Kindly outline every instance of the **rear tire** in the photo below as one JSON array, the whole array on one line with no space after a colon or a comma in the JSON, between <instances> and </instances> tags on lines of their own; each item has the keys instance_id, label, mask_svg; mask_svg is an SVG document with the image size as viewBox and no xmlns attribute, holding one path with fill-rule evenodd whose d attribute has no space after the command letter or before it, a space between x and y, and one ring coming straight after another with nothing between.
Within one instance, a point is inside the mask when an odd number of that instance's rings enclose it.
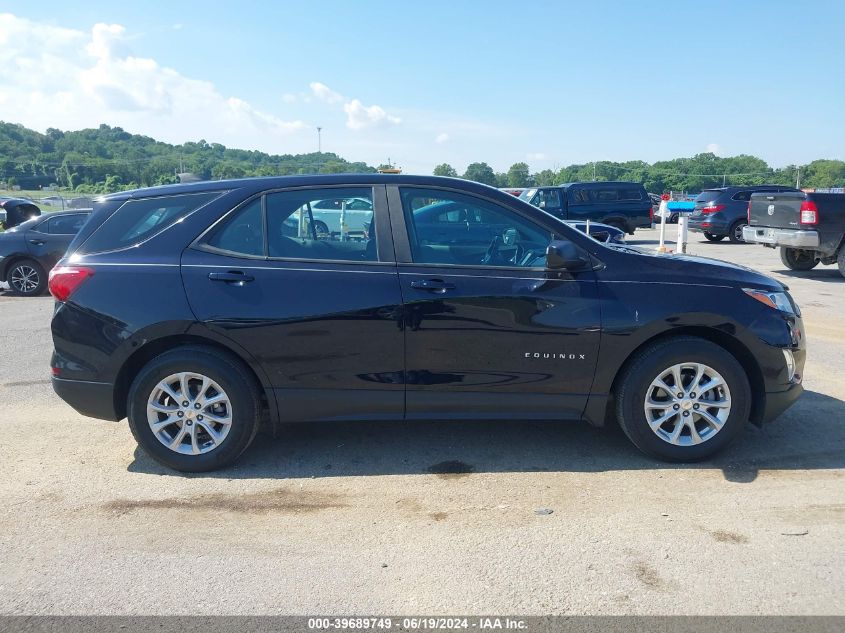
<instances>
[{"instance_id":1,"label":"rear tire","mask_svg":"<svg viewBox=\"0 0 845 633\"><path fill-rule=\"evenodd\" d=\"M814 251L784 247L780 247L780 257L783 264L791 270L798 271L808 271L814 268L818 265L819 261ZM840 251L839 264L841 272L843 269L842 251Z\"/></svg>"},{"instance_id":2,"label":"rear tire","mask_svg":"<svg viewBox=\"0 0 845 633\"><path fill-rule=\"evenodd\" d=\"M621 427L630 440L644 453L665 461L690 462L705 459L721 450L731 442L742 429L750 414L752 395L745 371L735 357L722 347L703 339L687 336L665 339L643 349L625 369L619 380L616 396L616 414ZM673 375L673 368L678 368L681 384L677 386L673 377L666 378L663 383L668 391L654 385L665 374ZM682 429L671 439L679 424ZM655 424L664 416L669 416L660 424ZM706 389L708 383L716 386Z\"/></svg>"},{"instance_id":3,"label":"rear tire","mask_svg":"<svg viewBox=\"0 0 845 633\"><path fill-rule=\"evenodd\" d=\"M838 269L841 275L845 278L845 245L840 247L837 260Z\"/></svg>"},{"instance_id":4,"label":"rear tire","mask_svg":"<svg viewBox=\"0 0 845 633\"><path fill-rule=\"evenodd\" d=\"M733 243L745 243L742 231L745 226L747 226L747 221L738 221L731 225L728 235L729 240Z\"/></svg>"},{"instance_id":5,"label":"rear tire","mask_svg":"<svg viewBox=\"0 0 845 633\"><path fill-rule=\"evenodd\" d=\"M716 235L711 233L705 232L703 234L706 239L711 242L718 242L722 240L727 236L723 235Z\"/></svg>"},{"instance_id":6,"label":"rear tire","mask_svg":"<svg viewBox=\"0 0 845 633\"><path fill-rule=\"evenodd\" d=\"M253 440L259 427L262 400L260 390L247 367L240 360L213 349L199 346L185 346L163 353L147 363L134 379L128 394L127 409L130 429L139 446L156 461L172 469L184 472L203 472L221 468L234 462L247 448ZM187 377L186 383L179 377Z\"/></svg>"},{"instance_id":7,"label":"rear tire","mask_svg":"<svg viewBox=\"0 0 845 633\"><path fill-rule=\"evenodd\" d=\"M7 275L7 281L13 294L20 296L37 296L43 294L47 287L47 275L43 268L37 261L30 259L24 259L17 262L12 266Z\"/></svg>"}]
</instances>

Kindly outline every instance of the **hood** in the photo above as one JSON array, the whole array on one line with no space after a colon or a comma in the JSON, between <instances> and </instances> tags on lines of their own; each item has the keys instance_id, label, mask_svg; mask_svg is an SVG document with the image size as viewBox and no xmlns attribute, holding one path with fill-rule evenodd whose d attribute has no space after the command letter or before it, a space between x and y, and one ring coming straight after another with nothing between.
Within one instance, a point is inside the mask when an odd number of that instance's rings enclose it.
<instances>
[{"instance_id":1,"label":"hood","mask_svg":"<svg viewBox=\"0 0 845 633\"><path fill-rule=\"evenodd\" d=\"M647 278L653 281L710 285L727 285L735 287L764 289L774 291L785 291L787 287L775 279L750 268L729 262L710 258L678 254L662 255L641 251L634 255L634 249L625 249L626 256L641 260L631 266L639 279Z\"/></svg>"}]
</instances>

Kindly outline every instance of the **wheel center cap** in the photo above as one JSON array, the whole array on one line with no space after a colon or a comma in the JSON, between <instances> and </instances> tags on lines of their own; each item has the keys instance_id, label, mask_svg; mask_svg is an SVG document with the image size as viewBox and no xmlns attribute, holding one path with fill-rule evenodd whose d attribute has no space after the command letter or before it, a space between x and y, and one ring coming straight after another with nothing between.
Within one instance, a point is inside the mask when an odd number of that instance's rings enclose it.
<instances>
[{"instance_id":1,"label":"wheel center cap","mask_svg":"<svg viewBox=\"0 0 845 633\"><path fill-rule=\"evenodd\" d=\"M684 400L681 404L681 408L686 411L692 410L693 406L693 402L690 400Z\"/></svg>"},{"instance_id":2,"label":"wheel center cap","mask_svg":"<svg viewBox=\"0 0 845 633\"><path fill-rule=\"evenodd\" d=\"M185 413L185 417L188 419L192 419L194 416L194 411L192 410L187 410Z\"/></svg>"}]
</instances>

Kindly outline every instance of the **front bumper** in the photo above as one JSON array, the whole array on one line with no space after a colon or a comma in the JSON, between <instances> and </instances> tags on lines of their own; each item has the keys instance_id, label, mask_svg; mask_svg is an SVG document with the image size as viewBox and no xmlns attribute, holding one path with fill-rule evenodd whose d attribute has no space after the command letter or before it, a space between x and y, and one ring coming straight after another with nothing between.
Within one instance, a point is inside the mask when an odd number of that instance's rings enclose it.
<instances>
[{"instance_id":1,"label":"front bumper","mask_svg":"<svg viewBox=\"0 0 845 633\"><path fill-rule=\"evenodd\" d=\"M818 232L813 230L805 230L746 226L743 230L743 237L746 242L753 242L775 246L786 246L800 248L816 248L820 245Z\"/></svg>"},{"instance_id":2,"label":"front bumper","mask_svg":"<svg viewBox=\"0 0 845 633\"><path fill-rule=\"evenodd\" d=\"M52 382L53 389L61 398L78 412L83 415L94 418L115 421L119 419L116 414L114 404L114 386L110 383L96 382L64 379L53 377Z\"/></svg>"},{"instance_id":3,"label":"front bumper","mask_svg":"<svg viewBox=\"0 0 845 633\"><path fill-rule=\"evenodd\" d=\"M802 382L795 382L787 389L783 391L773 392L766 392L765 405L762 415L761 423L768 423L777 417L793 404L801 396L804 391Z\"/></svg>"}]
</instances>

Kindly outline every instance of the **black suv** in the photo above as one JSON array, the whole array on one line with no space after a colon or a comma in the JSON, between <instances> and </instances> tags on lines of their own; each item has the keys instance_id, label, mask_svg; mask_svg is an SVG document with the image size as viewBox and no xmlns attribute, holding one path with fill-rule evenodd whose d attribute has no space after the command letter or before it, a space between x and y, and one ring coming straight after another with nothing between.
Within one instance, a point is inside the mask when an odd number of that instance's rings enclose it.
<instances>
[{"instance_id":1,"label":"black suv","mask_svg":"<svg viewBox=\"0 0 845 633\"><path fill-rule=\"evenodd\" d=\"M798 190L789 187L774 185L756 185L752 186L731 186L704 190L696 199L693 212L689 217L689 231L701 232L708 241L719 241L727 237L733 243L744 243L743 228L748 225L748 207L751 195L758 192L782 192L786 191L797 192Z\"/></svg>"},{"instance_id":2,"label":"black suv","mask_svg":"<svg viewBox=\"0 0 845 633\"><path fill-rule=\"evenodd\" d=\"M63 255L74 237L85 223L89 215L89 211L76 211L72 212L55 212L29 219L0 234L0 278L8 283L12 293L24 296L34 296L44 293L47 288L47 274L50 270Z\"/></svg>"},{"instance_id":3,"label":"black suv","mask_svg":"<svg viewBox=\"0 0 845 633\"><path fill-rule=\"evenodd\" d=\"M636 228L650 228L653 218L653 201L642 184L633 182L615 182L588 182L570 183L557 186L532 188L526 189L520 194L519 198L563 220L584 222L588 220L604 223L618 228L626 233L633 235Z\"/></svg>"},{"instance_id":4,"label":"black suv","mask_svg":"<svg viewBox=\"0 0 845 633\"><path fill-rule=\"evenodd\" d=\"M176 185L111 195L101 201L50 277L50 290L58 300L51 325L55 349L51 363L55 391L82 414L116 421L127 416L136 441L155 459L180 471L214 470L236 459L252 441L263 419L272 425L295 421L459 419L582 420L602 426L611 411L635 445L652 456L680 461L704 459L730 442L749 419L757 424L777 416L800 395L805 352L800 313L782 284L755 272L727 263L682 256L660 256L597 241L514 196L480 184L447 178L371 174L264 178ZM316 232L312 208L334 208L340 228L348 201L363 199L373 204L359 231ZM479 220L468 228L440 230L431 222L433 205Z\"/></svg>"}]
</instances>

